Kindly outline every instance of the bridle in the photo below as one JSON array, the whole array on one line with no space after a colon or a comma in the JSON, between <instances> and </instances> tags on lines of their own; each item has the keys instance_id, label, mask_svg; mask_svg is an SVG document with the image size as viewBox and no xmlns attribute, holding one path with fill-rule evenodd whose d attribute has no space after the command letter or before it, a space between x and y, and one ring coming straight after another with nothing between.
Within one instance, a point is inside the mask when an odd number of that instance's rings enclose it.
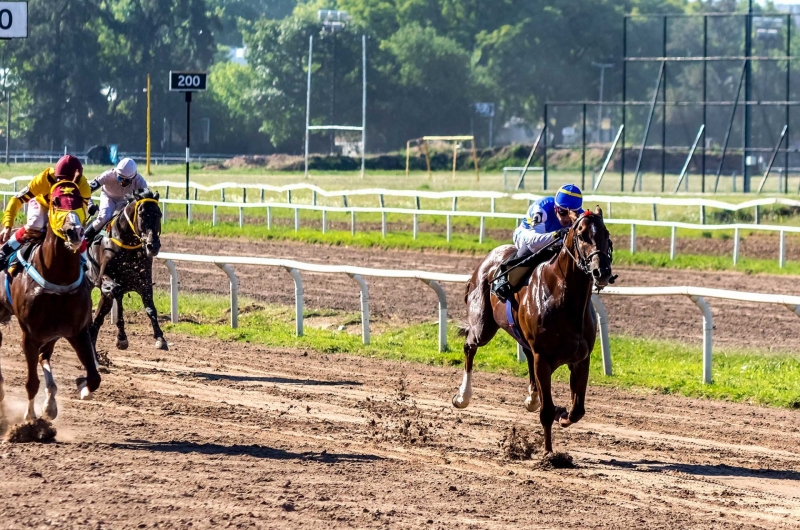
<instances>
[{"instance_id":1,"label":"bridle","mask_svg":"<svg viewBox=\"0 0 800 530\"><path fill-rule=\"evenodd\" d=\"M573 260L579 269L586 275L591 275L591 261L594 256L599 255L606 255L609 260L609 266L613 261L613 245L610 237L608 240L608 252L606 253L598 249L586 255L582 254L580 245L577 244L577 236L575 231L580 222L594 215L594 213L587 211L576 220L570 228L570 232L572 236L574 251L565 244L563 248L566 252Z\"/></svg>"},{"instance_id":2,"label":"bridle","mask_svg":"<svg viewBox=\"0 0 800 530\"><path fill-rule=\"evenodd\" d=\"M126 206L120 215L114 218L109 225L109 238L113 243L122 248L128 250L134 250L142 248L144 244L144 241L140 235L136 227L137 218L139 206L144 203L151 202L158 204L158 200L153 198L143 198L145 199L140 199L135 202L134 213L132 221L128 214ZM124 217L131 229L133 235L138 241L136 244L130 245L124 243L120 240L111 236L110 234L114 224L119 217Z\"/></svg>"}]
</instances>

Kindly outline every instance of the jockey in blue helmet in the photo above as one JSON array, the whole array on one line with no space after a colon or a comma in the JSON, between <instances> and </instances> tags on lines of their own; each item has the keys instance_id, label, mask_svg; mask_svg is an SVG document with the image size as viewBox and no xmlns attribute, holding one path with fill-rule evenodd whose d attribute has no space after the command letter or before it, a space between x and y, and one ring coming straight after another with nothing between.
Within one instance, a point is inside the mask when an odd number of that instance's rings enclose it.
<instances>
[{"instance_id":1,"label":"jockey in blue helmet","mask_svg":"<svg viewBox=\"0 0 800 530\"><path fill-rule=\"evenodd\" d=\"M583 213L581 191L575 184L566 184L559 188L554 197L543 197L530 205L526 217L513 233L513 241L517 251L498 268L492 286L493 292L502 300L509 298L523 284L529 273L538 265L554 255L552 242L563 239L572 223L570 212ZM524 266L516 267L524 261ZM548 251L540 252L547 247Z\"/></svg>"}]
</instances>

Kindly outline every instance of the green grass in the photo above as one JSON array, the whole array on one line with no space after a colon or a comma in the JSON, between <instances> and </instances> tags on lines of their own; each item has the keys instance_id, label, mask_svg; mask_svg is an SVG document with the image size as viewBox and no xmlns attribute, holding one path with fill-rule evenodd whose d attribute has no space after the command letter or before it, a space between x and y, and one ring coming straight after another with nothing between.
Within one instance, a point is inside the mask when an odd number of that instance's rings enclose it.
<instances>
[{"instance_id":1,"label":"green grass","mask_svg":"<svg viewBox=\"0 0 800 530\"><path fill-rule=\"evenodd\" d=\"M372 334L371 345L363 345L358 332L360 320L357 314L328 311L306 311L305 336L296 338L294 331L294 314L291 308L259 305L247 300L240 300L242 308L238 329L229 328L228 300L221 296L186 294L180 298L181 323L165 325L165 331L173 335L170 340L180 340L175 333L228 341L247 342L272 347L302 348L333 354L348 354L442 366L462 366L463 358L460 349L463 340L457 336L454 324L448 327L448 341L452 350L444 353L437 352L437 325L430 323L390 328ZM599 343L593 351L590 384L624 388L645 389L659 393L756 403L781 407L800 408L800 358L789 354L773 354L756 351L716 350L713 365L713 385L702 384L702 355L700 346L688 346L676 342L624 337L611 337L611 347L614 375L608 378L602 374ZM476 359L476 371L481 372L499 372L527 378L527 365L516 361L516 345L508 335L501 332L490 344L480 350ZM156 305L161 313L168 311L169 301L167 293L156 292ZM329 329L315 328L313 316L322 316L335 324ZM126 309L141 310L141 304L137 296L125 301ZM568 382L568 369L560 368L555 374L555 380ZM357 324L345 331L337 331L337 324Z\"/></svg>"},{"instance_id":2,"label":"green grass","mask_svg":"<svg viewBox=\"0 0 800 530\"><path fill-rule=\"evenodd\" d=\"M172 219L165 224L164 233L179 234L189 236L206 236L224 238L244 238L256 240L295 241L313 244L370 248L416 250L434 250L454 252L483 256L499 245L510 243L510 238L506 240L485 239L483 243L478 243L476 236L472 234L454 233L449 243L443 233L419 233L417 240L408 233L388 233L384 239L380 232L359 232L354 236L344 231L329 231L325 234L315 229L302 228L296 233L293 228L275 227L268 230L265 225L245 225L241 228L234 223L220 223L213 227L210 222L198 222L188 225L184 221ZM751 273L790 275L800 275L800 263L788 260L784 268L780 268L776 259L767 260L763 259L740 258L738 265L734 266L730 255L718 256L679 254L671 261L668 253L641 251L632 254L627 250L618 246L614 253L615 265L638 265L659 268L705 270L727 270Z\"/></svg>"}]
</instances>

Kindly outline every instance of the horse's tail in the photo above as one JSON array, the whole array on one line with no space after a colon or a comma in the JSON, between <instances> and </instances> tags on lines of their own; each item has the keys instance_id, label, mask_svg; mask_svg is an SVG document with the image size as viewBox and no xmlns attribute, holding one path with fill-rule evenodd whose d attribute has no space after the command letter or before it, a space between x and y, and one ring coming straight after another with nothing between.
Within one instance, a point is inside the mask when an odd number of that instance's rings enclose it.
<instances>
[{"instance_id":1,"label":"horse's tail","mask_svg":"<svg viewBox=\"0 0 800 530\"><path fill-rule=\"evenodd\" d=\"M467 321L461 320L456 323L457 329L457 336L462 337L467 337L470 327Z\"/></svg>"}]
</instances>

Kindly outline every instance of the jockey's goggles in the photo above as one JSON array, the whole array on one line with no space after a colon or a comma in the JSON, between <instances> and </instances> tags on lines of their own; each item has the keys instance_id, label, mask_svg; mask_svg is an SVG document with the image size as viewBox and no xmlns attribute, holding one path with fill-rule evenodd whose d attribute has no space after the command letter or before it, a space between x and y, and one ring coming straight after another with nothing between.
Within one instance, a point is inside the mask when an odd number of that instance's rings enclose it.
<instances>
[{"instance_id":1,"label":"jockey's goggles","mask_svg":"<svg viewBox=\"0 0 800 530\"><path fill-rule=\"evenodd\" d=\"M134 177L126 177L118 173L117 173L116 177L118 181L119 182L123 184L128 184L132 181Z\"/></svg>"},{"instance_id":2,"label":"jockey's goggles","mask_svg":"<svg viewBox=\"0 0 800 530\"><path fill-rule=\"evenodd\" d=\"M565 216L569 215L569 214L571 210L567 208L557 206L556 205L555 210L558 215Z\"/></svg>"}]
</instances>

